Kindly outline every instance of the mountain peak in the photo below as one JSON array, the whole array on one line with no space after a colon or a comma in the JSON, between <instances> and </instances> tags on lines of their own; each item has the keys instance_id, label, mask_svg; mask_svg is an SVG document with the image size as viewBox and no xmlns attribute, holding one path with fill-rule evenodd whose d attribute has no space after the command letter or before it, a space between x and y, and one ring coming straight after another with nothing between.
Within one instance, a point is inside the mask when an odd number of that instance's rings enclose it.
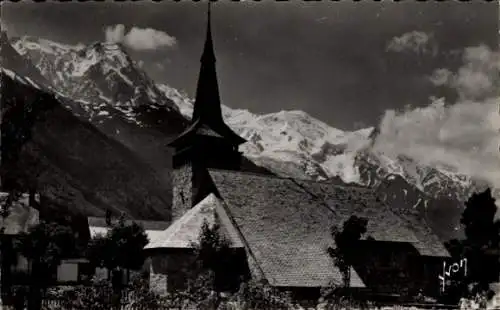
<instances>
[{"instance_id":1,"label":"mountain peak","mask_svg":"<svg viewBox=\"0 0 500 310\"><path fill-rule=\"evenodd\" d=\"M45 54L54 55L61 55L73 50L79 50L79 45L74 45L59 43L45 39L35 37L31 36L22 36L20 37L12 37L10 41L13 42L13 46L21 55L25 55L31 50L43 50Z\"/></svg>"},{"instance_id":2,"label":"mountain peak","mask_svg":"<svg viewBox=\"0 0 500 310\"><path fill-rule=\"evenodd\" d=\"M124 47L120 43L94 42L87 46L62 44L45 39L30 37L23 37L13 40L13 45L19 54L23 54L23 58L30 59L35 65L37 70L43 74L60 93L63 97L72 98L72 104L79 104L79 116L87 117L89 121L108 119L115 117L124 117L128 122L145 125L138 120L139 116L151 110L163 109L165 113L179 114L175 104L160 91L146 73L136 66ZM173 117L177 119L180 115Z\"/></svg>"}]
</instances>

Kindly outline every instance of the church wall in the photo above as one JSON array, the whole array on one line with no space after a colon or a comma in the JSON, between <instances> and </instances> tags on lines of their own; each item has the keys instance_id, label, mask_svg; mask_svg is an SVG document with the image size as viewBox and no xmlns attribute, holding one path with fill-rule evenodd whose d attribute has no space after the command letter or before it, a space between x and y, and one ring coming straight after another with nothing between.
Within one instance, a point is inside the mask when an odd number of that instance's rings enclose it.
<instances>
[{"instance_id":1,"label":"church wall","mask_svg":"<svg viewBox=\"0 0 500 310\"><path fill-rule=\"evenodd\" d=\"M189 269L190 271L195 258L191 251L180 249L173 251L167 251L155 253L148 258L148 262L150 275L150 289L155 292L162 295L177 290L186 289Z\"/></svg>"},{"instance_id":2,"label":"church wall","mask_svg":"<svg viewBox=\"0 0 500 310\"><path fill-rule=\"evenodd\" d=\"M193 170L191 164L186 164L174 169L173 174L173 193L172 216L172 220L176 220L180 218L184 213L192 207L192 186Z\"/></svg>"},{"instance_id":3,"label":"church wall","mask_svg":"<svg viewBox=\"0 0 500 310\"><path fill-rule=\"evenodd\" d=\"M181 291L187 288L189 280L193 276L192 272L196 257L191 249L164 249L158 251L150 252L145 264L149 271L149 282L150 290L161 295L177 291ZM247 263L247 256L244 250L241 248L235 250L231 255L227 267L224 271L226 274L219 278L218 284L222 290L237 290L241 280L249 278L249 267ZM221 284L220 280L225 282Z\"/></svg>"}]
</instances>

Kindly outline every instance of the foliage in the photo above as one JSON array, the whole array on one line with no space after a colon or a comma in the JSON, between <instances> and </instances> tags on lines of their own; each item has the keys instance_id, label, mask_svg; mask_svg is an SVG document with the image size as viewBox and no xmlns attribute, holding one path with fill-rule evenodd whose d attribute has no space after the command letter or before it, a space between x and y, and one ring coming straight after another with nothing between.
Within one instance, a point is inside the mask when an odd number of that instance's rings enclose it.
<instances>
[{"instance_id":1,"label":"foliage","mask_svg":"<svg viewBox=\"0 0 500 310\"><path fill-rule=\"evenodd\" d=\"M149 290L147 278L137 277L132 281L132 285L125 290L121 302L121 309L146 309L150 310L175 309L239 310L282 309L290 309L290 305L287 300L285 295L263 283L255 282L249 282L242 286L239 292L232 294L217 293L209 288L199 285L196 291L177 292L166 296L161 296ZM111 287L104 281L90 286L75 286L63 291L51 293L48 297L56 306L47 307L46 309L55 310L71 309L80 310L106 310L112 308L111 296L113 295ZM205 275L201 275L197 281L200 284L206 281Z\"/></svg>"},{"instance_id":2,"label":"foliage","mask_svg":"<svg viewBox=\"0 0 500 310\"><path fill-rule=\"evenodd\" d=\"M230 248L230 242L220 232L220 225L214 224L211 228L206 219L202 225L201 232L198 238L198 243L194 245L196 250L196 254L198 261L203 269L215 271L220 263L220 261L229 250Z\"/></svg>"},{"instance_id":3,"label":"foliage","mask_svg":"<svg viewBox=\"0 0 500 310\"><path fill-rule=\"evenodd\" d=\"M107 310L111 308L111 288L107 282L103 281L94 283L92 286L72 286L64 290L53 290L49 292L46 297L46 301L51 301L54 303L49 307L43 307L48 310L58 310L69 309L82 310L86 309L91 310Z\"/></svg>"},{"instance_id":4,"label":"foliage","mask_svg":"<svg viewBox=\"0 0 500 310\"><path fill-rule=\"evenodd\" d=\"M213 287L219 290L223 288L225 281L226 283L227 273L230 272L231 260L231 251L230 242L220 231L220 225L216 223L212 226L205 220L202 225L201 231L197 243L193 243L193 247L195 250L195 261L194 276L199 283L199 279L205 279L203 285Z\"/></svg>"},{"instance_id":5,"label":"foliage","mask_svg":"<svg viewBox=\"0 0 500 310\"><path fill-rule=\"evenodd\" d=\"M464 226L467 239L467 244L471 247L482 249L498 249L500 236L500 223L494 219L497 209L494 198L492 196L490 188L481 193L474 193L465 204L465 209L462 215L461 222Z\"/></svg>"},{"instance_id":6,"label":"foliage","mask_svg":"<svg viewBox=\"0 0 500 310\"><path fill-rule=\"evenodd\" d=\"M445 244L453 258L458 261L467 257L467 275L457 279L447 286L446 297L455 300L461 297L467 297L474 298L478 295L487 294L489 290L488 283L497 280L499 269L498 261L500 236L500 223L495 220L496 207L495 200L492 196L491 190L487 188L484 192L472 194L465 204L465 208L462 214L461 221L465 231L466 239L462 240L451 240Z\"/></svg>"},{"instance_id":7,"label":"foliage","mask_svg":"<svg viewBox=\"0 0 500 310\"><path fill-rule=\"evenodd\" d=\"M363 234L366 233L368 220L365 218L355 216L351 216L348 220L344 222L342 231L336 227L332 227L332 235L335 241L335 247L329 247L328 250L329 255L333 258L335 264L342 273L343 277L344 286L349 288L350 280L350 269L349 258L347 254L347 249L360 239Z\"/></svg>"},{"instance_id":8,"label":"foliage","mask_svg":"<svg viewBox=\"0 0 500 310\"><path fill-rule=\"evenodd\" d=\"M132 281L131 290L131 294L130 298L131 302L129 304L132 308L141 309L152 309L150 310L160 309L165 303L165 299L156 294L149 289L148 279L140 276L136 278Z\"/></svg>"},{"instance_id":9,"label":"foliage","mask_svg":"<svg viewBox=\"0 0 500 310\"><path fill-rule=\"evenodd\" d=\"M127 226L122 218L117 225L115 225L104 235L97 236L89 241L87 252L87 257L93 266L103 266L111 270L118 267L131 270L139 270L143 265L145 258L143 250L149 241L143 227L134 222Z\"/></svg>"},{"instance_id":10,"label":"foliage","mask_svg":"<svg viewBox=\"0 0 500 310\"><path fill-rule=\"evenodd\" d=\"M60 263L62 259L69 257L75 254L76 250L75 235L70 227L51 222L40 221L40 223L29 228L27 232L20 233L14 244L14 248L15 252L20 253L29 260L31 264L29 288L28 309L40 309L41 297L41 291L45 291L50 282L56 268Z\"/></svg>"},{"instance_id":11,"label":"foliage","mask_svg":"<svg viewBox=\"0 0 500 310\"><path fill-rule=\"evenodd\" d=\"M464 226L466 238L465 240L452 240L446 243L447 248L455 259L461 259L465 257L468 259L468 276L465 280L465 285L473 283L477 283L485 289L487 289L487 283L491 281L491 274L499 272L498 259L494 257L500 255L500 222L495 219L497 208L490 189L488 189L481 193L474 193L465 204L465 208L462 214L461 223Z\"/></svg>"},{"instance_id":12,"label":"foliage","mask_svg":"<svg viewBox=\"0 0 500 310\"><path fill-rule=\"evenodd\" d=\"M8 192L6 196L0 198L0 216L5 220L10 214L10 209L13 205L15 202L19 200L22 194L19 191L15 190L11 190L13 191Z\"/></svg>"},{"instance_id":13,"label":"foliage","mask_svg":"<svg viewBox=\"0 0 500 310\"><path fill-rule=\"evenodd\" d=\"M243 283L238 292L233 299L237 301L241 309L290 309L290 302L287 295L273 288L264 282L251 281L247 283Z\"/></svg>"},{"instance_id":14,"label":"foliage","mask_svg":"<svg viewBox=\"0 0 500 310\"><path fill-rule=\"evenodd\" d=\"M40 223L29 228L27 232L21 232L15 244L15 249L29 260L38 262L43 266L50 269L58 266L62 259L69 257L75 254L75 236L71 227L61 225L56 223L41 221Z\"/></svg>"}]
</instances>

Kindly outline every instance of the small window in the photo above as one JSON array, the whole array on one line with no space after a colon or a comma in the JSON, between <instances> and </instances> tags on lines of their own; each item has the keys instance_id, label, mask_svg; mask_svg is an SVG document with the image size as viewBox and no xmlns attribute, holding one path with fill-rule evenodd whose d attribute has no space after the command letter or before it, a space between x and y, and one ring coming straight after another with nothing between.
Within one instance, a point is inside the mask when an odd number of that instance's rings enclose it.
<instances>
[{"instance_id":1,"label":"small window","mask_svg":"<svg viewBox=\"0 0 500 310\"><path fill-rule=\"evenodd\" d=\"M183 204L185 203L185 199L183 191L181 191L180 194L181 200Z\"/></svg>"}]
</instances>

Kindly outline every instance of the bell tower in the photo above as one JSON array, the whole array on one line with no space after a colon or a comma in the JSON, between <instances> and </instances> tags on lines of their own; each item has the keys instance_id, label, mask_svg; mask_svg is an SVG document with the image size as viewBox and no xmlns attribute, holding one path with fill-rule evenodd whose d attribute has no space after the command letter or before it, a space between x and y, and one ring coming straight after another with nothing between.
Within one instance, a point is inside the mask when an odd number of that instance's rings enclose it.
<instances>
[{"instance_id":1,"label":"bell tower","mask_svg":"<svg viewBox=\"0 0 500 310\"><path fill-rule=\"evenodd\" d=\"M205 197L211 192L208 168L239 170L241 163L241 154L238 147L247 141L237 134L224 122L222 112L216 70L216 60L211 28L211 5L209 1L207 13L206 37L202 55L192 119L189 127L168 145L174 149L173 162L173 209L172 219L176 220Z\"/></svg>"}]
</instances>

